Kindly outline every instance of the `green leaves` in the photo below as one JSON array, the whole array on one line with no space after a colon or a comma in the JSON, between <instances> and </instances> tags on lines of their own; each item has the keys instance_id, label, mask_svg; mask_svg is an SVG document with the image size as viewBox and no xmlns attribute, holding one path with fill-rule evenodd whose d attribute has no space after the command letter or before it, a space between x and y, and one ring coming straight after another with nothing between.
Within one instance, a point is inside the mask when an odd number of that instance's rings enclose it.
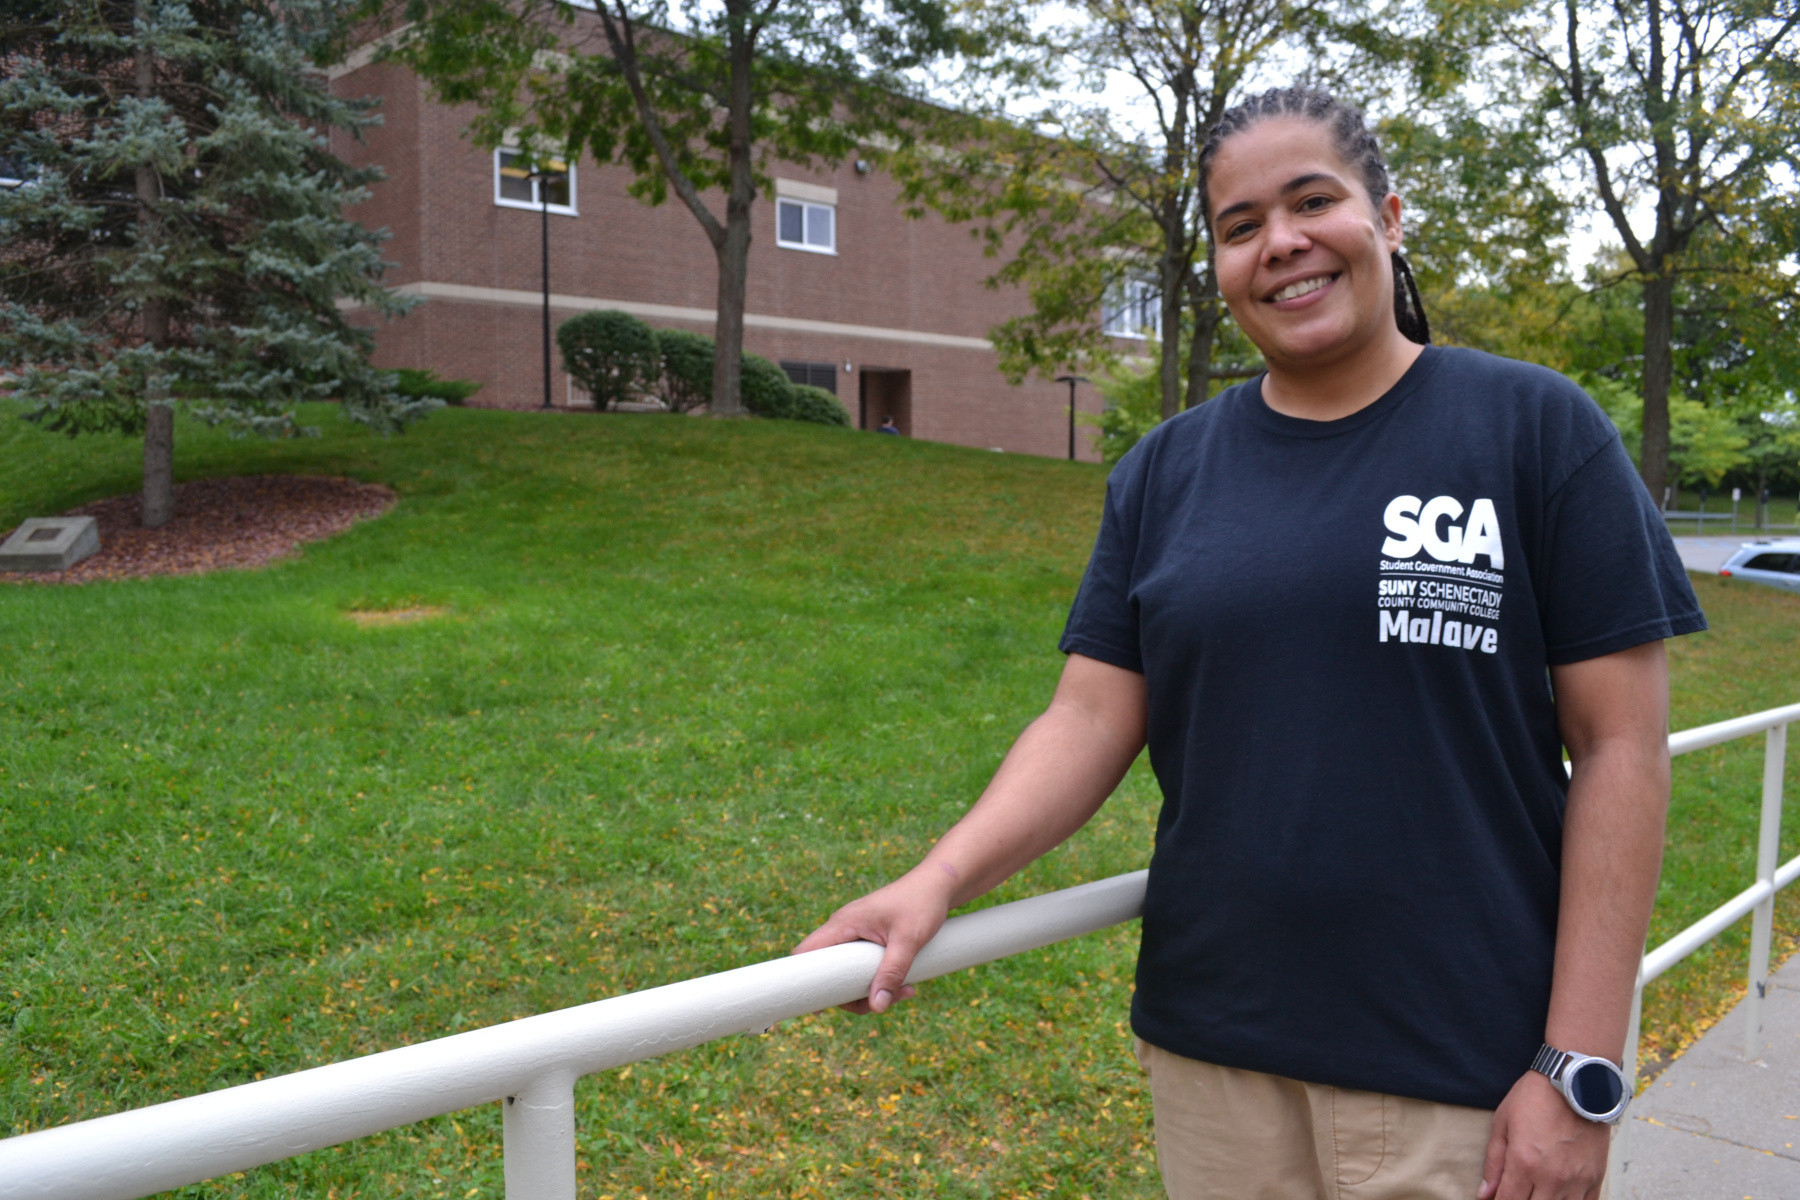
<instances>
[{"instance_id":1,"label":"green leaves","mask_svg":"<svg viewBox=\"0 0 1800 1200\"><path fill-rule=\"evenodd\" d=\"M633 400L654 387L662 372L662 361L655 332L644 321L618 310L584 312L562 322L556 333L566 372L592 397L595 405L603 411L612 402Z\"/></svg>"},{"instance_id":2,"label":"green leaves","mask_svg":"<svg viewBox=\"0 0 1800 1200\"><path fill-rule=\"evenodd\" d=\"M0 30L0 54L18 66L0 80L0 151L36 168L28 185L0 192L0 232L17 251L0 263L0 298L8 318L0 330L0 364L24 368L20 390L35 418L64 433L142 429L145 393L155 384L178 402L201 400L206 418L263 433L292 432L291 408L302 400L337 397L350 419L392 430L426 411L417 401L394 397L367 360L372 336L348 321L340 302L391 317L410 305L382 288L381 236L342 216L381 173L350 166L331 154L323 130L367 125L365 106L334 97L309 58L348 13L337 0L140 0L87 0L34 12ZM151 306L164 314L161 346L151 346ZM136 55L152 55L149 75L139 79Z\"/></svg>"},{"instance_id":3,"label":"green leaves","mask_svg":"<svg viewBox=\"0 0 1800 1200\"><path fill-rule=\"evenodd\" d=\"M1660 491L1664 450L1674 454L1675 395L1713 406L1742 389L1745 370L1796 387L1790 336L1776 332L1763 313L1793 313L1799 261L1793 214L1800 201L1792 165L1793 130L1800 124L1800 90L1793 87L1800 54L1800 14L1740 0L1707 0L1676 6L1630 0L1615 4L1527 0L1498 7L1458 4L1433 10L1467 66L1415 86L1424 111L1395 129L1412 143L1408 201L1427 206L1427 287L1450 295L1474 282L1507 291L1520 279L1556 284L1554 240L1584 211L1623 251L1593 282L1607 287L1628 281L1640 304L1635 344L1611 370L1632 374L1643 391L1646 483Z\"/></svg>"}]
</instances>

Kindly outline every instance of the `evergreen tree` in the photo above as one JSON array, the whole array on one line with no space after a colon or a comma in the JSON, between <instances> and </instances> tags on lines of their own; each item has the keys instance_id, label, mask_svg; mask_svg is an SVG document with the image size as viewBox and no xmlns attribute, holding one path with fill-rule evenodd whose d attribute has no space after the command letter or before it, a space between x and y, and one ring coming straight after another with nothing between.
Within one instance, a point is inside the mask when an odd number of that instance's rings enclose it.
<instances>
[{"instance_id":1,"label":"evergreen tree","mask_svg":"<svg viewBox=\"0 0 1800 1200\"><path fill-rule=\"evenodd\" d=\"M106 430L144 434L144 525L159 526L172 516L173 417L177 404L203 419L270 436L298 433L291 406L303 399L336 397L345 416L387 433L436 404L394 394L391 376L369 366L372 335L347 321L345 307L397 316L408 304L381 288L381 238L342 216L380 173L348 166L329 151L331 129L357 130L369 121L362 105L334 98L313 59L346 11L340 0L10 0L0 34L0 157L12 182L0 191L0 364L18 373L28 418L70 435Z\"/></svg>"}]
</instances>

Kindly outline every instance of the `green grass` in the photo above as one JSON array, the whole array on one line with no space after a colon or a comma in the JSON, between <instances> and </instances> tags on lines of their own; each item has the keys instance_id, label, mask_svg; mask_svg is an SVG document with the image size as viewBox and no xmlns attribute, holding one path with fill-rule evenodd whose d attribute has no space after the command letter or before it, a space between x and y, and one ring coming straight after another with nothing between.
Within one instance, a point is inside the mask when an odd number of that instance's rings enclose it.
<instances>
[{"instance_id":1,"label":"green grass","mask_svg":"<svg viewBox=\"0 0 1800 1200\"><path fill-rule=\"evenodd\" d=\"M267 571L62 588L0 586L0 745L0 1131L23 1132L784 954L837 903L905 869L974 796L1061 668L1054 642L1091 542L1104 484L1098 468L784 424L445 410L400 439L370 439L319 410L322 439L241 443L184 423L177 454L181 477L264 472L334 473L390 483L403 497L394 512ZM1135 936L1129 926L942 980L880 1022L827 1014L583 1081L577 1089L583 1196L1159 1196L1144 1097L1125 1025ZM193 1196L500 1196L500 1120L493 1108L458 1114L188 1190ZM1678 727L1794 700L1800 597L1701 580L1716 630L1675 647ZM1684 759L1658 938L1744 887L1753 857L1758 749L1748 743ZM0 525L138 486L134 442L53 438L0 410ZM1147 858L1157 793L1142 764L1092 825L995 895L1000 901L1137 868ZM1647 1010L1647 1043L1673 1047L1728 1001L1745 940L1741 929L1657 987ZM441 607L438 619L362 629L346 612L415 606ZM1800 788L1790 784L1789 855L1800 841ZM1780 927L1791 946L1800 907L1784 902Z\"/></svg>"}]
</instances>

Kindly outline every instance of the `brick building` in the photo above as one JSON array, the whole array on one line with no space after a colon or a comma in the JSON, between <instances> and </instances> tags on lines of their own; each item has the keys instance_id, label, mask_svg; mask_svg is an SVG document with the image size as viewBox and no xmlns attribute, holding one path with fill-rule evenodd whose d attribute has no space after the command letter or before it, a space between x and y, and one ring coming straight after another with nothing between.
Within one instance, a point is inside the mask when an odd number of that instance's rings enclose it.
<instances>
[{"instance_id":1,"label":"brick building","mask_svg":"<svg viewBox=\"0 0 1800 1200\"><path fill-rule=\"evenodd\" d=\"M359 143L339 133L336 151L349 161L380 163L390 176L351 216L391 231L389 284L426 300L408 316L379 328L376 362L385 367L423 367L485 385L475 403L520 408L538 406L543 396L540 186L547 186L552 321L586 309L619 308L656 325L713 333L717 273L712 248L690 213L675 198L652 208L627 195L628 171L583 159L565 184L540 185L512 168L508 151L481 151L462 135L472 113L432 102L423 83L401 67L352 59L332 74L339 94L382 97L383 120ZM909 221L896 203L898 184L861 162L822 172L775 164L775 195L758 197L750 254L745 349L782 363L793 376L836 392L859 427L873 429L889 414L909 437L1063 458L1069 447L1068 387L1034 378L1014 388L1001 377L986 332L1025 307L1022 295L982 286L994 266L966 231L931 217ZM551 391L555 405L582 403L553 352ZM1097 411L1101 400L1091 386L1079 385L1078 406ZM1077 435L1077 457L1094 461L1091 431Z\"/></svg>"}]
</instances>

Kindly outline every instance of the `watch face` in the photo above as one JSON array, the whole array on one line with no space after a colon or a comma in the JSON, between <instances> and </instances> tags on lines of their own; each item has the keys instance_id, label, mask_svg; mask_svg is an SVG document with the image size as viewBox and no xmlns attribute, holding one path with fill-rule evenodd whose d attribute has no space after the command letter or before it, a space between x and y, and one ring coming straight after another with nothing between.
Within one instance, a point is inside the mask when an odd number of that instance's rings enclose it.
<instances>
[{"instance_id":1,"label":"watch face","mask_svg":"<svg viewBox=\"0 0 1800 1200\"><path fill-rule=\"evenodd\" d=\"M1597 1061L1587 1061L1575 1069L1570 1080L1570 1094L1586 1112L1597 1116L1607 1114L1617 1107L1623 1096L1623 1086L1619 1077L1607 1064Z\"/></svg>"}]
</instances>

